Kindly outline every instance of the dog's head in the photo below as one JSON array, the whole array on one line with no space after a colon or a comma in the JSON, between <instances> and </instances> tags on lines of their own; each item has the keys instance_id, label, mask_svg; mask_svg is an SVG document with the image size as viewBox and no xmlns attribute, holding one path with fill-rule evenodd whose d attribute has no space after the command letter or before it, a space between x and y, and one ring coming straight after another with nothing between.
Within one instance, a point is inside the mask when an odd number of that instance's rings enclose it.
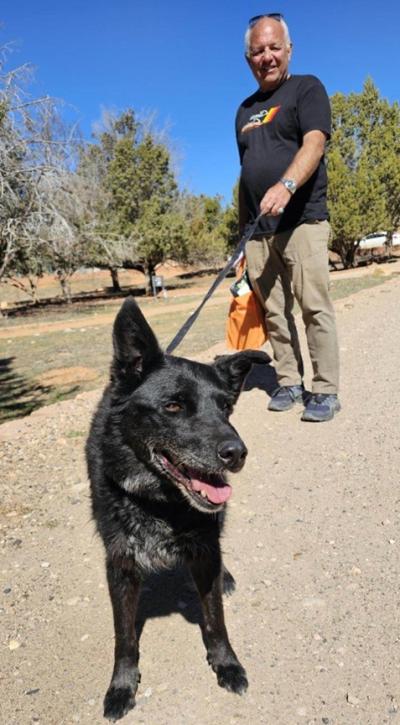
<instances>
[{"instance_id":1,"label":"dog's head","mask_svg":"<svg viewBox=\"0 0 400 725\"><path fill-rule=\"evenodd\" d=\"M229 417L238 398L245 378L253 363L266 363L271 360L264 352L249 351L218 357L211 366L163 353L153 332L133 299L127 298L115 319L113 335L114 355L111 371L111 396L114 415L124 442L156 475L157 479L172 485L196 508L204 512L214 512L220 510L231 494L231 488L225 479L225 473L240 471L248 454L245 445L229 421ZM137 489L141 484L132 477L129 489Z\"/></svg>"}]
</instances>

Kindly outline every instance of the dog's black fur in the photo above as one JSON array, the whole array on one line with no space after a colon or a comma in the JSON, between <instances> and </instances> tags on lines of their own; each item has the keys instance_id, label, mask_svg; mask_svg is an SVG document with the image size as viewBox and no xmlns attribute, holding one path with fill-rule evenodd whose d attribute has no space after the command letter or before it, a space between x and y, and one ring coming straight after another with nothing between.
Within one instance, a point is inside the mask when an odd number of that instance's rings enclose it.
<instances>
[{"instance_id":1,"label":"dog's black fur","mask_svg":"<svg viewBox=\"0 0 400 725\"><path fill-rule=\"evenodd\" d=\"M246 674L230 645L225 627L221 594L224 579L229 588L234 580L223 567L219 541L225 505L231 490L224 477L226 471L236 472L242 468L247 454L246 447L228 420L240 392L244 379L252 364L269 362L268 356L263 352L247 351L217 358L213 365L207 365L163 354L152 331L133 299L128 297L117 315L113 332L114 354L111 370L111 381L94 416L87 444L87 457L92 497L93 516L105 546L107 575L114 616L115 636L115 663L111 682L104 701L104 716L111 720L120 719L135 703L135 694L140 678L138 667L139 654L135 622L141 580L148 573L183 563L187 564L200 594L204 620L203 631L209 661L221 686L240 694L248 688Z\"/></svg>"}]
</instances>

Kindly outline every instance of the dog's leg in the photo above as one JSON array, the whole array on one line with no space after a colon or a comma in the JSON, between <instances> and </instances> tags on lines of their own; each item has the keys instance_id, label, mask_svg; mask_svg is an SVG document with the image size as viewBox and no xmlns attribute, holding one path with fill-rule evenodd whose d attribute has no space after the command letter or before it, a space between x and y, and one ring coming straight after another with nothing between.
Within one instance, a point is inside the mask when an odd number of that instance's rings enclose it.
<instances>
[{"instance_id":1,"label":"dog's leg","mask_svg":"<svg viewBox=\"0 0 400 725\"><path fill-rule=\"evenodd\" d=\"M113 610L115 637L115 659L112 679L104 700L104 717L114 721L124 716L135 704L135 695L140 678L138 667L139 653L135 625L135 620L140 590L140 583L134 571L134 563L127 560L116 560L108 559L106 564L108 584Z\"/></svg>"},{"instance_id":2,"label":"dog's leg","mask_svg":"<svg viewBox=\"0 0 400 725\"><path fill-rule=\"evenodd\" d=\"M223 564L223 593L229 596L235 591L236 585L235 579L226 567Z\"/></svg>"},{"instance_id":3,"label":"dog's leg","mask_svg":"<svg viewBox=\"0 0 400 725\"><path fill-rule=\"evenodd\" d=\"M204 638L207 650L207 659L217 676L218 684L223 687L240 695L249 687L245 671L238 660L230 644L224 620L222 597L222 591L223 569L220 554L214 551L208 555L203 553L202 559L195 559L190 566L191 572L199 592L203 611L204 623Z\"/></svg>"},{"instance_id":4,"label":"dog's leg","mask_svg":"<svg viewBox=\"0 0 400 725\"><path fill-rule=\"evenodd\" d=\"M223 563L222 565L223 573L222 584L222 588L223 594L230 596L235 590L236 586L235 579ZM218 529L221 537L224 528L225 512L219 512L217 515L218 525Z\"/></svg>"}]
</instances>

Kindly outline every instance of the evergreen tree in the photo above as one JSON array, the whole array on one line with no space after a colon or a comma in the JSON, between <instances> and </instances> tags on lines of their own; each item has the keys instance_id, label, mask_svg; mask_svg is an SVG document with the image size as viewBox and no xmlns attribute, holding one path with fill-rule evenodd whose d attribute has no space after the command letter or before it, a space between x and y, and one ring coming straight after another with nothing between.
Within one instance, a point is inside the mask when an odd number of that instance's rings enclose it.
<instances>
[{"instance_id":1,"label":"evergreen tree","mask_svg":"<svg viewBox=\"0 0 400 725\"><path fill-rule=\"evenodd\" d=\"M185 245L184 223L176 210L177 186L171 166L169 149L137 120L133 111L129 109L117 117L110 115L105 120L106 127L96 134L97 143L89 145L82 155L80 172L96 178L99 188L94 235L97 239L98 254L107 247L107 256L110 268L121 266L137 268L147 273L151 290L151 277L154 273L156 265L163 261L174 252L179 256L179 248ZM110 260L110 251L114 247L115 251L114 259Z\"/></svg>"},{"instance_id":2,"label":"evergreen tree","mask_svg":"<svg viewBox=\"0 0 400 725\"><path fill-rule=\"evenodd\" d=\"M400 180L400 110L398 104L390 105L388 101L381 98L371 79L367 79L360 94L352 93L347 96L340 92L332 97L333 132L327 155L329 184L328 189L328 200L333 234L332 249L340 255L345 267L353 265L359 239L368 233L382 229L392 232L400 222L399 186Z\"/></svg>"}]
</instances>

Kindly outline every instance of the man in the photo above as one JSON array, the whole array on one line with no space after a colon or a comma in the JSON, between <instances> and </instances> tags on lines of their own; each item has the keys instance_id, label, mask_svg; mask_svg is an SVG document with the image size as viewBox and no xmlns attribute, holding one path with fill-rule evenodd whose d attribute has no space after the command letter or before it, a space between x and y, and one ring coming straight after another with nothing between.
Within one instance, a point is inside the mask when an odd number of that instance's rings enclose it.
<instances>
[{"instance_id":1,"label":"man","mask_svg":"<svg viewBox=\"0 0 400 725\"><path fill-rule=\"evenodd\" d=\"M273 393L267 409L274 411L284 411L293 407L296 402L306 402L301 420L316 422L329 421L340 408L338 394L339 360L334 312L328 289L328 243L330 231L326 201L327 176L323 158L326 141L330 134L330 109L328 96L321 82L315 76L291 75L288 71L292 50L288 27L280 14L257 16L250 21L245 37L247 61L259 86L258 90L240 105L236 119L236 133L242 167L239 190L240 231L262 211L262 216L256 232L246 246L248 272L253 288L265 307L266 321L273 350L279 387ZM306 331L308 348L313 368L312 394L306 397L303 383L303 364L293 314L294 298L299 302Z\"/></svg>"}]
</instances>

